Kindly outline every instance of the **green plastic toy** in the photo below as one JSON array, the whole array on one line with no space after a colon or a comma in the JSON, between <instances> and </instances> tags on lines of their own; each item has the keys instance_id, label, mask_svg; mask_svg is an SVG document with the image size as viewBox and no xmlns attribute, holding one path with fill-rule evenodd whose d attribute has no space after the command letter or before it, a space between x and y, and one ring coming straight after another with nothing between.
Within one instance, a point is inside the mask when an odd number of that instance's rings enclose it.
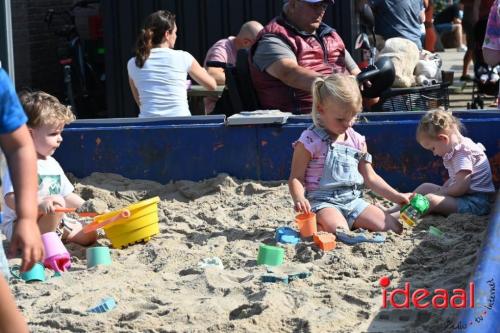
<instances>
[{"instance_id":1,"label":"green plastic toy","mask_svg":"<svg viewBox=\"0 0 500 333\"><path fill-rule=\"evenodd\" d=\"M430 204L427 198L420 194L416 194L410 201L410 203L402 207L400 211L400 219L405 223L411 227L415 226L417 224L421 221L422 216L429 210Z\"/></svg>"}]
</instances>

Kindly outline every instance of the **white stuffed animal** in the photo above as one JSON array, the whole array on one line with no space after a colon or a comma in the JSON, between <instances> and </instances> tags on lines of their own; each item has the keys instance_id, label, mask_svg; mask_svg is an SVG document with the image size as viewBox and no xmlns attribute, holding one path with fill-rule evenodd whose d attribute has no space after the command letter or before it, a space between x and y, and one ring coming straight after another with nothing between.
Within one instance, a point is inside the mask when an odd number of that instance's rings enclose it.
<instances>
[{"instance_id":1,"label":"white stuffed animal","mask_svg":"<svg viewBox=\"0 0 500 333\"><path fill-rule=\"evenodd\" d=\"M397 37L388 39L385 42L384 48L379 53L378 57L389 57L394 64L396 77L392 87L405 88L413 86L415 81L414 70L416 65L419 60L419 50L415 43L406 39Z\"/></svg>"},{"instance_id":2,"label":"white stuffed animal","mask_svg":"<svg viewBox=\"0 0 500 333\"><path fill-rule=\"evenodd\" d=\"M420 54L420 59L416 64L414 73L416 78L417 85L426 86L436 84L441 81L441 71L442 61L438 54L434 54L424 50Z\"/></svg>"},{"instance_id":3,"label":"white stuffed animal","mask_svg":"<svg viewBox=\"0 0 500 333\"><path fill-rule=\"evenodd\" d=\"M499 81L500 77L500 65L499 67L498 65L493 68L489 77L489 81L494 84Z\"/></svg>"},{"instance_id":4,"label":"white stuffed animal","mask_svg":"<svg viewBox=\"0 0 500 333\"><path fill-rule=\"evenodd\" d=\"M494 84L499 81L500 77L500 66L496 66L492 68L490 67L485 64L483 65L479 65L479 66L476 71L476 76L478 77L481 84L486 84L486 82L488 82Z\"/></svg>"}]
</instances>

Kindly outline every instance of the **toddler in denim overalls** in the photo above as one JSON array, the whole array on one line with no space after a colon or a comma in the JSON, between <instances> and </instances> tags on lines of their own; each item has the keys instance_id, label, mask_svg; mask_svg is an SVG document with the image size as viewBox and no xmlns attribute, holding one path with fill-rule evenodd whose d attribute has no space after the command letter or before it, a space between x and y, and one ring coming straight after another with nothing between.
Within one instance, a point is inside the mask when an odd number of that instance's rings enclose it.
<instances>
[{"instance_id":1,"label":"toddler in denim overalls","mask_svg":"<svg viewBox=\"0 0 500 333\"><path fill-rule=\"evenodd\" d=\"M347 221L349 228L352 228L353 223L365 208L369 206L367 202L361 198L364 180L358 169L358 165L361 159L371 163L371 155L349 146L335 143L333 143L328 133L323 129L313 125L308 129L320 137L322 142L327 145L327 151L324 165L318 188L310 191L306 191L306 198L311 202L311 211L316 212L326 207L333 207L339 209Z\"/></svg>"},{"instance_id":2,"label":"toddler in denim overalls","mask_svg":"<svg viewBox=\"0 0 500 333\"><path fill-rule=\"evenodd\" d=\"M391 230L400 233L403 227L395 218L362 199L362 190L365 185L389 200L398 203L407 203L411 195L400 193L387 184L371 167L372 158L367 149L364 137L351 128L355 118L362 108L362 100L357 81L353 76L342 74L334 74L324 79L318 78L313 85L313 105L312 116L315 124L304 131L298 141L294 143L294 151L289 186L296 210L302 212L316 212L319 230L335 233L338 226L345 229L362 228L372 231L382 231Z\"/></svg>"}]
</instances>

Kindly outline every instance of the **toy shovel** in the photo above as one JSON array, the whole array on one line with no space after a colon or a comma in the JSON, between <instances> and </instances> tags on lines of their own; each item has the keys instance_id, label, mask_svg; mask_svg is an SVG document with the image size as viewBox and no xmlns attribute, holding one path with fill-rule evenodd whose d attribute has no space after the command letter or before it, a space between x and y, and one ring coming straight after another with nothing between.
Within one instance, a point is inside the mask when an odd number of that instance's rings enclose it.
<instances>
[{"instance_id":1,"label":"toy shovel","mask_svg":"<svg viewBox=\"0 0 500 333\"><path fill-rule=\"evenodd\" d=\"M101 214L98 213L92 212L78 212L76 208L64 208L60 207L55 209L55 212L60 213L74 213L82 217L94 217Z\"/></svg>"},{"instance_id":2,"label":"toy shovel","mask_svg":"<svg viewBox=\"0 0 500 333\"><path fill-rule=\"evenodd\" d=\"M83 231L84 233L88 233L96 230L112 223L116 222L117 220L130 217L131 213L128 209L123 209L117 214L108 219L105 220L101 222L97 222L95 218L93 223L91 223L83 227Z\"/></svg>"}]
</instances>

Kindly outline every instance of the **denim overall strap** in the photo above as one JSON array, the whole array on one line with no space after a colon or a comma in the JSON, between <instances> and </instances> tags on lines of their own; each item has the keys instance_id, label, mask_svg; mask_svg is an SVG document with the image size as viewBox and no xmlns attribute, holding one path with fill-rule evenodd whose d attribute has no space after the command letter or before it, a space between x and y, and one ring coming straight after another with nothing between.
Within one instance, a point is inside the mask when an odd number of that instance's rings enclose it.
<instances>
[{"instance_id":1,"label":"denim overall strap","mask_svg":"<svg viewBox=\"0 0 500 333\"><path fill-rule=\"evenodd\" d=\"M326 143L328 147L322 176L321 177L319 187L316 191L333 193L331 191L340 192L359 192L363 187L364 180L358 169L359 160L364 159L368 161L367 156L357 149L343 145L333 143L329 134L323 128L315 127L310 129L319 136Z\"/></svg>"}]
</instances>

